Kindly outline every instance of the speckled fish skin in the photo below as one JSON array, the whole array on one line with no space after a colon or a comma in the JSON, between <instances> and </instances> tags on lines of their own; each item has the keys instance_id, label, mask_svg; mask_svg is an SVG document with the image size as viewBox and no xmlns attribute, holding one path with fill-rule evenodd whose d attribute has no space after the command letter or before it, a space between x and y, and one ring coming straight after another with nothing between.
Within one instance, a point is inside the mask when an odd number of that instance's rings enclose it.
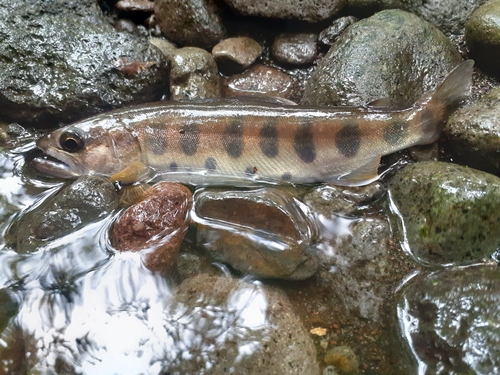
<instances>
[{"instance_id":1,"label":"speckled fish skin","mask_svg":"<svg viewBox=\"0 0 500 375\"><path fill-rule=\"evenodd\" d=\"M36 167L43 172L60 177L74 177L85 174L97 174L110 175L122 170L135 161L140 161L165 179L196 184L232 184L238 181L288 182L299 183L328 182L343 185L363 185L377 178L377 169L380 157L414 145L432 143L437 139L450 112L469 92L473 62L468 60L456 67L435 91L427 94L410 108L402 110L393 110L377 107L321 107L281 106L258 100L243 101L231 99L195 102L161 102L123 109L100 115L55 131L39 140L37 146L54 159L35 159Z\"/></svg>"}]
</instances>

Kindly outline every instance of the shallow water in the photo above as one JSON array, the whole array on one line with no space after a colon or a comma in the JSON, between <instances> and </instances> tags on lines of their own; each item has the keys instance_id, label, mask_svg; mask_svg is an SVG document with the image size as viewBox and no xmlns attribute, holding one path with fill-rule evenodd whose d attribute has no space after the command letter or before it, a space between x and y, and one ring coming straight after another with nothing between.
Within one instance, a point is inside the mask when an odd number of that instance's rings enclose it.
<instances>
[{"instance_id":1,"label":"shallow water","mask_svg":"<svg viewBox=\"0 0 500 375\"><path fill-rule=\"evenodd\" d=\"M15 149L0 151L0 289L8 302L0 311L0 327L6 326L0 338L1 374L118 374L221 373L213 354L225 351L228 373L238 373L238 364L266 346L277 326L268 313L270 303L262 283L245 276L242 283L234 287L222 301L203 294L190 306L177 294L180 280L211 267L210 273L220 275L233 273L225 266L217 263L215 268L199 249L194 249L192 232L187 238L181 254L185 270L171 275L151 272L143 264L140 253L119 253L110 245L109 232L119 210L62 237L43 241L34 251L18 253L8 232L29 212L34 210L68 184L38 175L30 168L28 151L34 147L33 137L27 135ZM381 374L400 373L401 342L397 333L396 312L384 299L390 300L399 286L409 281L418 270L417 265L405 263L399 244L387 245L391 231L384 237L384 221L376 218L388 207L366 205L352 215L312 213L301 201L290 210L298 210L314 223L300 228L303 237L316 236L313 251L325 262L313 279L296 282L268 282L284 289L307 329L325 328L329 333L312 335L322 370L332 371L321 361L327 348L340 344L349 344L359 356L365 369ZM381 238L374 236L371 245L353 240L355 227L364 225L382 233ZM359 254L355 250L367 246L393 249L396 253L372 252L372 258ZM320 188L320 195L328 201L332 192L327 188ZM400 259L387 272L388 259ZM352 249L343 254L342 247L352 242ZM262 238L269 242L273 234L263 233ZM301 195L302 191L288 188L283 190ZM196 261L186 266L185 260L192 256ZM352 305L358 305L360 312L354 313ZM412 360L406 360L407 367L412 369ZM259 237L258 231L250 235Z\"/></svg>"}]
</instances>

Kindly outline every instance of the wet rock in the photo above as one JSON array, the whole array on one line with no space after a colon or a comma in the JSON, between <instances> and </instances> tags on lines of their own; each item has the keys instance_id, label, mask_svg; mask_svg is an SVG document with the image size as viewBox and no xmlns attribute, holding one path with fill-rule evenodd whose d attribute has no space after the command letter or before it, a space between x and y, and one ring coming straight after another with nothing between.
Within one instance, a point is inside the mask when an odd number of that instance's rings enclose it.
<instances>
[{"instance_id":1,"label":"wet rock","mask_svg":"<svg viewBox=\"0 0 500 375\"><path fill-rule=\"evenodd\" d=\"M17 314L19 307L19 302L16 297L10 293L7 289L0 289L0 335L8 325L11 318Z\"/></svg>"},{"instance_id":2,"label":"wet rock","mask_svg":"<svg viewBox=\"0 0 500 375\"><path fill-rule=\"evenodd\" d=\"M120 19L115 22L114 26L117 31L122 32L127 32L132 34L136 32L137 28L134 22L130 20L124 19Z\"/></svg>"},{"instance_id":3,"label":"wet rock","mask_svg":"<svg viewBox=\"0 0 500 375\"><path fill-rule=\"evenodd\" d=\"M309 335L294 312L289 301L281 291L262 286L257 283L250 284L240 280L200 275L183 282L173 300L167 319L166 328L178 340L170 349L169 365L164 369L166 373L195 374L208 374L236 373L240 374L313 375L319 374L315 348ZM188 359L182 354L189 352Z\"/></svg>"},{"instance_id":4,"label":"wet rock","mask_svg":"<svg viewBox=\"0 0 500 375\"><path fill-rule=\"evenodd\" d=\"M219 43L212 49L212 53L218 65L220 71L226 74L231 74L242 71L246 69L255 62L255 60L262 54L262 47L255 40L248 37L238 37L234 38L229 38L224 40Z\"/></svg>"},{"instance_id":5,"label":"wet rock","mask_svg":"<svg viewBox=\"0 0 500 375\"><path fill-rule=\"evenodd\" d=\"M278 35L274 40L272 47L272 53L278 61L286 65L304 65L312 63L316 57L318 52L316 43L317 35L309 33L284 33Z\"/></svg>"},{"instance_id":6,"label":"wet rock","mask_svg":"<svg viewBox=\"0 0 500 375\"><path fill-rule=\"evenodd\" d=\"M318 39L319 42L325 45L331 46L346 28L358 20L355 16L346 16L345 17L341 17L333 21L332 25L320 32Z\"/></svg>"},{"instance_id":7,"label":"wet rock","mask_svg":"<svg viewBox=\"0 0 500 375\"><path fill-rule=\"evenodd\" d=\"M381 98L389 98L391 105L397 108L412 105L425 92L434 88L440 83L445 75L461 62L461 57L451 42L434 26L414 15L400 10L388 10L380 12L369 18L361 20L347 29L332 46L313 72L305 87L302 103L312 105L362 105Z\"/></svg>"},{"instance_id":8,"label":"wet rock","mask_svg":"<svg viewBox=\"0 0 500 375\"><path fill-rule=\"evenodd\" d=\"M80 178L47 199L41 204L22 216L9 231L15 237L17 244L16 250L20 253L35 251L41 244L74 232L88 224L99 221L107 216L118 204L117 193L112 183L106 178L92 176Z\"/></svg>"},{"instance_id":9,"label":"wet rock","mask_svg":"<svg viewBox=\"0 0 500 375\"><path fill-rule=\"evenodd\" d=\"M465 26L465 32L466 42L469 49L471 57L475 59L477 66L492 74L500 75L500 68L497 62L500 57L500 0L492 0L478 8L470 17Z\"/></svg>"},{"instance_id":10,"label":"wet rock","mask_svg":"<svg viewBox=\"0 0 500 375\"><path fill-rule=\"evenodd\" d=\"M186 187L179 184L164 182L160 182L147 191L143 199L139 202L126 209L112 227L110 236L113 247L119 251L133 251L146 250L145 265L152 271L170 270L175 265L178 253L188 227L188 215L192 202L191 191Z\"/></svg>"},{"instance_id":11,"label":"wet rock","mask_svg":"<svg viewBox=\"0 0 500 375\"><path fill-rule=\"evenodd\" d=\"M390 224L385 220L375 217L355 219L349 219L341 217L329 216L321 221L327 230L321 242L318 246L322 252L320 268L317 279L321 286L332 289L331 304L345 307L347 312L363 319L378 322L384 302L392 288L392 277L396 274L389 251L389 243L391 236Z\"/></svg>"},{"instance_id":12,"label":"wet rock","mask_svg":"<svg viewBox=\"0 0 500 375\"><path fill-rule=\"evenodd\" d=\"M119 10L127 12L143 12L152 13L154 10L154 2L149 0L120 0L114 5Z\"/></svg>"},{"instance_id":13,"label":"wet rock","mask_svg":"<svg viewBox=\"0 0 500 375\"><path fill-rule=\"evenodd\" d=\"M30 2L16 0L6 2L0 8L0 90L0 106L4 117L19 122L50 126L84 117L106 109L126 104L158 100L166 88L164 83L169 77L165 58L143 38L130 34L117 32L104 17L96 2L91 0L61 2L56 0ZM114 66L120 58L132 63L137 62L152 64L134 76L126 75Z\"/></svg>"},{"instance_id":14,"label":"wet rock","mask_svg":"<svg viewBox=\"0 0 500 375\"><path fill-rule=\"evenodd\" d=\"M500 174L500 88L492 90L480 100L458 110L449 119L447 125L444 131L444 142L445 148L451 155L454 161L474 168L496 174Z\"/></svg>"},{"instance_id":15,"label":"wet rock","mask_svg":"<svg viewBox=\"0 0 500 375\"><path fill-rule=\"evenodd\" d=\"M421 162L409 166L398 172L389 183L389 189L393 214L391 221L398 234L399 239L418 262L429 265L449 264L462 265L478 261L493 254L500 244L500 232L497 227L500 220L500 178L483 172L453 164L438 162ZM403 228L401 220L405 223Z\"/></svg>"},{"instance_id":16,"label":"wet rock","mask_svg":"<svg viewBox=\"0 0 500 375\"><path fill-rule=\"evenodd\" d=\"M172 59L173 53L177 48L174 44L165 39L159 38L151 38L150 37L149 42L156 47L166 56L169 61Z\"/></svg>"},{"instance_id":17,"label":"wet rock","mask_svg":"<svg viewBox=\"0 0 500 375\"><path fill-rule=\"evenodd\" d=\"M262 65L255 65L242 74L234 76L224 80L222 90L224 97L231 96L239 96L247 94L258 94L281 97L288 99L296 98L298 89L291 76L274 68Z\"/></svg>"},{"instance_id":18,"label":"wet rock","mask_svg":"<svg viewBox=\"0 0 500 375\"><path fill-rule=\"evenodd\" d=\"M313 211L329 218L333 213L341 215L349 215L378 200L384 193L385 188L383 184L379 182L375 182L368 185L359 187L351 187L335 186L328 184L321 185L305 195L303 200Z\"/></svg>"},{"instance_id":19,"label":"wet rock","mask_svg":"<svg viewBox=\"0 0 500 375\"><path fill-rule=\"evenodd\" d=\"M425 367L427 373L438 374L496 374L500 366L500 333L498 329L500 322L499 308L500 298L500 271L498 267L483 267L448 269L428 275L420 275L410 280L403 290L398 303L398 314L401 333L406 339L411 348L411 352L416 356L420 363L419 368ZM415 364L412 373L418 371Z\"/></svg>"},{"instance_id":20,"label":"wet rock","mask_svg":"<svg viewBox=\"0 0 500 375\"><path fill-rule=\"evenodd\" d=\"M170 86L171 100L216 98L220 97L220 87L217 66L214 59L210 53L202 49L194 47L186 47L175 50L172 54L171 61Z\"/></svg>"},{"instance_id":21,"label":"wet rock","mask_svg":"<svg viewBox=\"0 0 500 375\"><path fill-rule=\"evenodd\" d=\"M419 0L347 0L350 11L362 15L367 15L384 9L397 8L402 9L417 15L430 22L436 26L447 35L456 34L463 34L464 26L470 15L478 6L487 0L463 0L459 1L451 0L429 0L425 1Z\"/></svg>"},{"instance_id":22,"label":"wet rock","mask_svg":"<svg viewBox=\"0 0 500 375\"><path fill-rule=\"evenodd\" d=\"M428 145L421 145L413 146L408 149L413 160L418 161L437 161L439 158L439 147L437 143L435 143Z\"/></svg>"},{"instance_id":23,"label":"wet rock","mask_svg":"<svg viewBox=\"0 0 500 375\"><path fill-rule=\"evenodd\" d=\"M285 19L296 19L311 22L317 22L325 20L333 16L339 12L345 4L345 0L277 0L273 1L259 0L252 1L238 0L225 0L225 2L239 13L246 15Z\"/></svg>"},{"instance_id":24,"label":"wet rock","mask_svg":"<svg viewBox=\"0 0 500 375\"><path fill-rule=\"evenodd\" d=\"M155 13L157 21L161 30L167 38L181 45L187 45L210 49L222 39L225 37L225 30L220 13L221 13L215 0L155 0Z\"/></svg>"},{"instance_id":25,"label":"wet rock","mask_svg":"<svg viewBox=\"0 0 500 375\"><path fill-rule=\"evenodd\" d=\"M316 258L308 252L316 233L314 224L307 215L307 209L289 194L272 189L261 189L252 191L227 191L221 192L206 190L195 195L195 211L198 228L197 239L198 244L204 247L216 261L230 264L234 268L241 272L264 278L294 279L295 280L308 278L316 271L317 265Z\"/></svg>"}]
</instances>

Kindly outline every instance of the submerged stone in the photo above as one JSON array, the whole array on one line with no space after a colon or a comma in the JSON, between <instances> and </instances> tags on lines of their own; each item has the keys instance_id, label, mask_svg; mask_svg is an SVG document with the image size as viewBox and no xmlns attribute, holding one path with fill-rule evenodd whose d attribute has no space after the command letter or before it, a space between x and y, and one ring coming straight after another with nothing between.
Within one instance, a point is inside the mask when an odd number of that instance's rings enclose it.
<instances>
[{"instance_id":1,"label":"submerged stone","mask_svg":"<svg viewBox=\"0 0 500 375\"><path fill-rule=\"evenodd\" d=\"M212 54L217 62L220 71L227 74L231 74L236 72L240 72L246 69L258 59L262 52L262 48L258 42L248 37L237 37L225 39L212 48Z\"/></svg>"},{"instance_id":2,"label":"submerged stone","mask_svg":"<svg viewBox=\"0 0 500 375\"><path fill-rule=\"evenodd\" d=\"M119 251L144 251L145 257L144 263L151 271L162 271L172 269L176 262L180 247L188 227L188 214L192 203L190 190L183 185L166 182L160 182L145 192L142 200L126 209L114 224L111 230L111 244Z\"/></svg>"},{"instance_id":3,"label":"submerged stone","mask_svg":"<svg viewBox=\"0 0 500 375\"><path fill-rule=\"evenodd\" d=\"M429 265L449 264L460 265L472 263L491 256L500 245L500 178L490 174L458 165L440 162L421 162L406 167L395 175L388 184L393 214L390 219L400 241L418 262Z\"/></svg>"},{"instance_id":4,"label":"submerged stone","mask_svg":"<svg viewBox=\"0 0 500 375\"><path fill-rule=\"evenodd\" d=\"M204 247L215 260L229 264L238 271L265 278L296 279L306 279L316 272L317 264L315 257L309 253L317 230L307 214L307 209L289 194L273 189L265 188L251 191L217 191L203 190L195 195L195 211L198 230L197 238L198 244Z\"/></svg>"},{"instance_id":5,"label":"submerged stone","mask_svg":"<svg viewBox=\"0 0 500 375\"><path fill-rule=\"evenodd\" d=\"M176 340L166 355L164 373L181 374L210 374L217 375L225 373L243 374L308 375L318 375L319 371L314 344L284 293L277 289L226 277L215 277L202 274L186 280L180 286L169 307L165 327Z\"/></svg>"},{"instance_id":6,"label":"submerged stone","mask_svg":"<svg viewBox=\"0 0 500 375\"><path fill-rule=\"evenodd\" d=\"M426 369L425 373L434 374L467 374L486 375L498 373L500 366L500 297L500 271L498 267L484 266L444 270L428 275L422 274L410 280L403 290L398 300L398 315L401 335L406 339L419 365L415 364L412 372L417 373L417 367Z\"/></svg>"},{"instance_id":7,"label":"submerged stone","mask_svg":"<svg viewBox=\"0 0 500 375\"><path fill-rule=\"evenodd\" d=\"M104 218L118 206L117 193L112 183L106 178L94 176L80 178L45 200L38 206L27 212L10 228L9 232L15 239L17 252L22 253L34 251L42 244L71 233L91 223L96 222Z\"/></svg>"},{"instance_id":8,"label":"submerged stone","mask_svg":"<svg viewBox=\"0 0 500 375\"><path fill-rule=\"evenodd\" d=\"M462 108L452 114L447 123L444 133L444 147L451 155L455 162L494 174L500 175L500 89L497 88L492 90L480 100Z\"/></svg>"},{"instance_id":9,"label":"submerged stone","mask_svg":"<svg viewBox=\"0 0 500 375\"><path fill-rule=\"evenodd\" d=\"M415 15L399 10L385 10L351 25L337 40L312 73L306 85L301 103L311 105L364 105L380 98L388 98L392 106L399 108L411 105L427 91L433 89L442 81L443 77L462 61L455 47L445 35L434 26Z\"/></svg>"}]
</instances>

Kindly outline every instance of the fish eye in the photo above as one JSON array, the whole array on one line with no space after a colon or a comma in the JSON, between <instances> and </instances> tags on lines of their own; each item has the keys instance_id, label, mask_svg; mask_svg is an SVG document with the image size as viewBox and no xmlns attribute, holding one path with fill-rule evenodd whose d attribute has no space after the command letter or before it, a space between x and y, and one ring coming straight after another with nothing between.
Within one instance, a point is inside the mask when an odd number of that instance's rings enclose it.
<instances>
[{"instance_id":1,"label":"fish eye","mask_svg":"<svg viewBox=\"0 0 500 375\"><path fill-rule=\"evenodd\" d=\"M71 153L76 152L84 148L84 139L81 135L74 131L66 131L61 134L59 141L61 148L66 151Z\"/></svg>"}]
</instances>

